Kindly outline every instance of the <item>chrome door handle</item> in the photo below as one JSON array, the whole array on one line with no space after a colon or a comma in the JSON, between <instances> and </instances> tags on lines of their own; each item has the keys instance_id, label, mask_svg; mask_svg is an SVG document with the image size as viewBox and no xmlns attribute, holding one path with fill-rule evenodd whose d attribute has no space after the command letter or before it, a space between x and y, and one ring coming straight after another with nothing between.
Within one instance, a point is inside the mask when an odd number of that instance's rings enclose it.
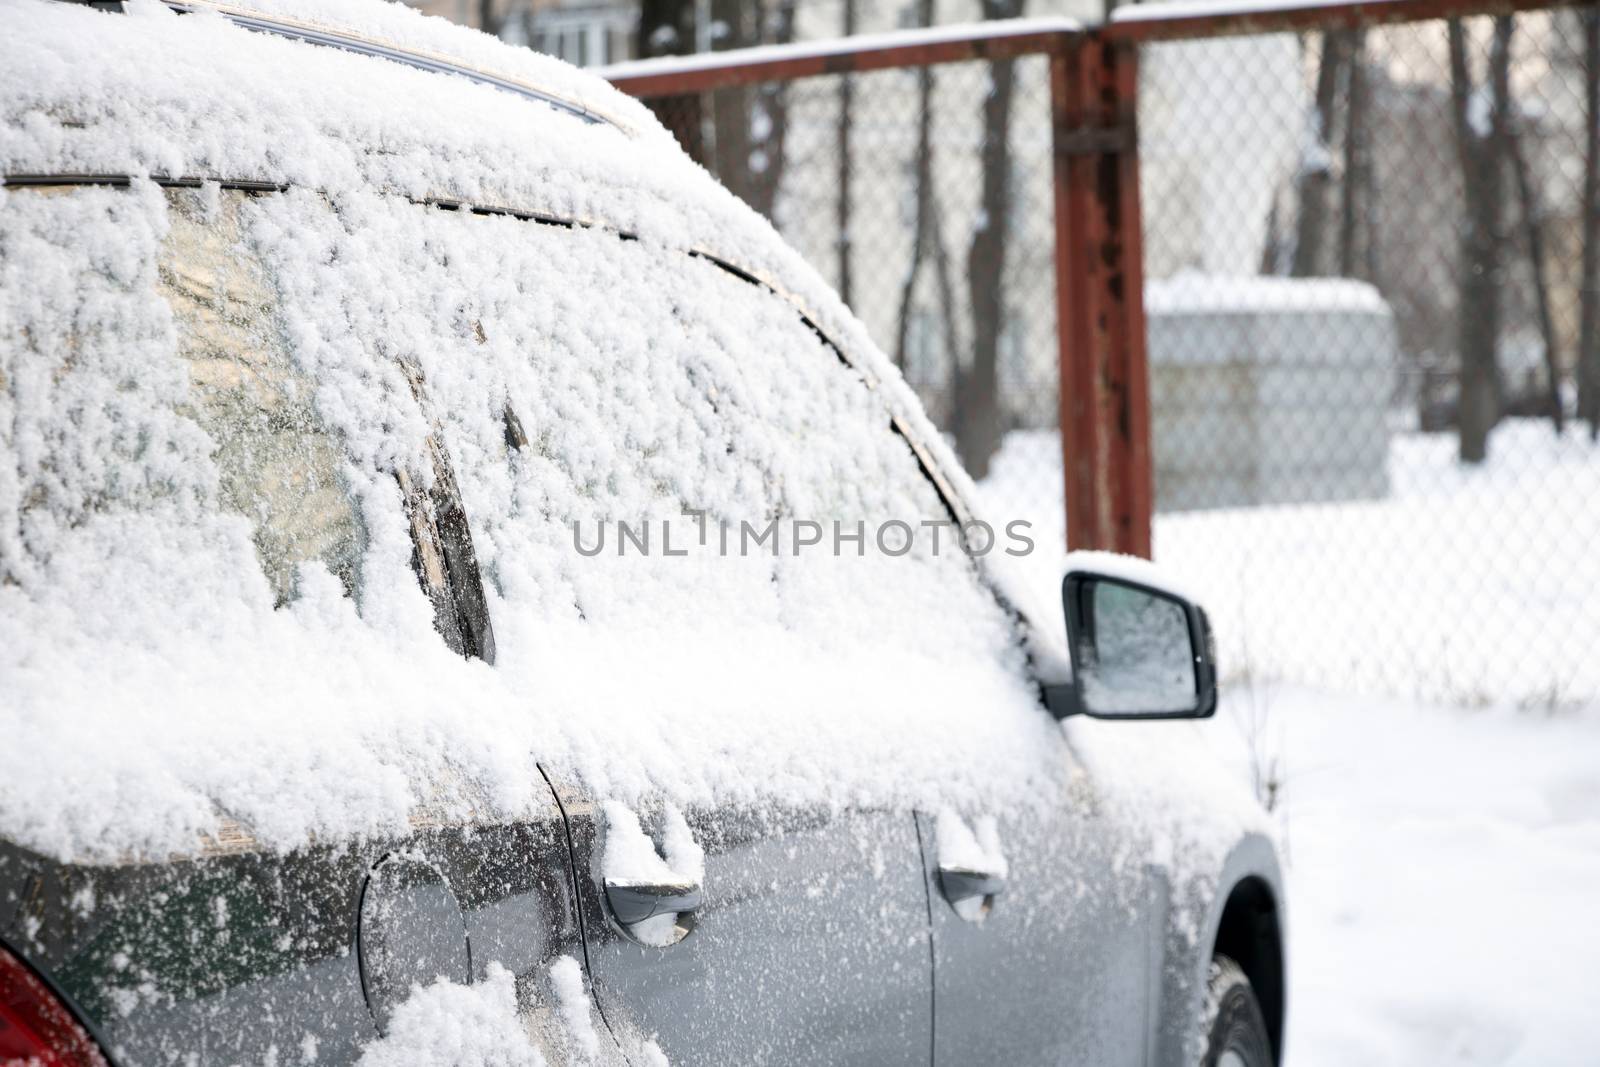
<instances>
[{"instance_id":1,"label":"chrome door handle","mask_svg":"<svg viewBox=\"0 0 1600 1067\"><path fill-rule=\"evenodd\" d=\"M604 884L607 902L617 921L625 927L629 927L659 915L672 914L692 914L700 907L703 898L702 887L698 884L687 883L651 884L607 880Z\"/></svg>"},{"instance_id":2,"label":"chrome door handle","mask_svg":"<svg viewBox=\"0 0 1600 1067\"><path fill-rule=\"evenodd\" d=\"M1007 881L1003 875L969 868L941 866L939 872L941 889L948 902L954 905L973 899L986 899L1003 893Z\"/></svg>"}]
</instances>

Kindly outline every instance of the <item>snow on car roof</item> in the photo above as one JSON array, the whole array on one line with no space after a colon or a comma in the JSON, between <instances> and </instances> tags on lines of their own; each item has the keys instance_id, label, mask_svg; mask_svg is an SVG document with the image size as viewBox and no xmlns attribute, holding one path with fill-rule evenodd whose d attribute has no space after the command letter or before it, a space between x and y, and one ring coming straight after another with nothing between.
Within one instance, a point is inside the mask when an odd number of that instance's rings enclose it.
<instances>
[{"instance_id":1,"label":"snow on car roof","mask_svg":"<svg viewBox=\"0 0 1600 1067\"><path fill-rule=\"evenodd\" d=\"M598 224L662 246L711 254L786 294L875 383L963 498L972 498L971 484L894 367L826 282L759 216L689 159L647 108L601 79L562 62L395 3L374 0L247 0L228 9L324 27L517 77L624 122L633 135L611 126L580 123L551 108L462 79L250 32L205 9L179 16L158 0L127 0L124 16L49 0L25 0L5 10L8 52L20 58L0 71L0 105L10 121L0 126L0 173L7 175L139 175L220 179L323 190L360 189Z\"/></svg>"},{"instance_id":2,"label":"snow on car roof","mask_svg":"<svg viewBox=\"0 0 1600 1067\"><path fill-rule=\"evenodd\" d=\"M212 11L243 27L320 45L399 62L440 73L453 75L535 99L588 121L602 121L626 128L620 120L593 110L581 102L521 77L478 67L448 54L401 45L396 42L354 32L342 26L277 15L270 15L247 8L205 0L166 0L168 6L179 12Z\"/></svg>"}]
</instances>

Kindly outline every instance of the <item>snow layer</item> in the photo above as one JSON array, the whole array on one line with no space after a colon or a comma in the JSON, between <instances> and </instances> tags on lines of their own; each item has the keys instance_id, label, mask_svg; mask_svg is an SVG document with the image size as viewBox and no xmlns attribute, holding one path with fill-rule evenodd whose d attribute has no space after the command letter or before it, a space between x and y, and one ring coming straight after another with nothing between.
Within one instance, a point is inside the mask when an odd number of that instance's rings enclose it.
<instances>
[{"instance_id":1,"label":"snow layer","mask_svg":"<svg viewBox=\"0 0 1600 1067\"><path fill-rule=\"evenodd\" d=\"M775 554L624 557L576 552L574 526L673 521L687 545L686 507L734 524L787 517L848 523L942 519L944 509L887 420L893 411L965 485L898 377L832 295L763 224L655 135L632 138L479 85L244 31L207 14L179 17L147 4L127 18L71 6L11 0L0 9L11 62L0 76L0 159L7 171L199 174L290 183L282 195L128 189L8 190L4 205L6 470L0 476L4 709L8 738L37 771L0 781L0 833L56 857L86 859L189 851L228 817L270 848L405 830L412 815L513 817L548 803L535 760L562 768L624 802L657 792L680 803L1048 804L1062 778L1012 624L960 554ZM279 583L263 574L266 516L230 497L229 435L202 416L220 374L245 394L266 382L305 412L302 471L321 472L324 497L359 528L360 559L344 568L320 541L293 555ZM431 482L430 432L447 448L471 525L501 654L494 669L448 652L410 568L412 545L394 473ZM846 368L784 301L682 252L700 244L777 278L864 369ZM412 205L430 194L605 221L639 239ZM243 346L292 361L268 375L206 354ZM199 270L205 233L225 235L221 265ZM508 406L527 433L526 447L506 444Z\"/></svg>"},{"instance_id":2,"label":"snow layer","mask_svg":"<svg viewBox=\"0 0 1600 1067\"><path fill-rule=\"evenodd\" d=\"M1534 708L1592 706L1600 689L1600 658L1588 653L1600 643L1600 559L1582 549L1594 539L1594 512L1573 502L1593 500L1600 487L1600 460L1580 428L1557 439L1544 420L1510 419L1493 431L1488 462L1476 471L1459 466L1449 434L1402 434L1392 440L1388 454L1389 499L1328 505L1293 505L1157 515L1155 559L1207 608L1217 643L1223 686L1253 676L1363 693L1401 694L1435 702L1464 704L1521 703ZM1041 547L1063 541L1059 441L1054 433L1023 432L1008 437L983 488L994 511L1031 518ZM1016 563L1021 584L1042 587L1056 579L1062 558L1043 551Z\"/></svg>"},{"instance_id":3,"label":"snow layer","mask_svg":"<svg viewBox=\"0 0 1600 1067\"><path fill-rule=\"evenodd\" d=\"M626 806L613 800L602 805L605 825L605 843L602 861L602 877L607 884L644 885L700 884L704 876L704 854L678 808L669 804L664 811L663 849L658 851L654 842L643 830L637 816Z\"/></svg>"},{"instance_id":4,"label":"snow layer","mask_svg":"<svg viewBox=\"0 0 1600 1067\"><path fill-rule=\"evenodd\" d=\"M1051 33L1069 33L1083 28L1078 20L1057 16L1008 19L1000 22L955 23L933 27L858 34L845 38L835 38L742 48L734 61L713 51L681 56L667 56L621 62L591 69L593 73L609 81L622 81L635 78L716 69L734 62L742 65L830 56L871 50L923 46L978 39L995 39Z\"/></svg>"},{"instance_id":5,"label":"snow layer","mask_svg":"<svg viewBox=\"0 0 1600 1067\"><path fill-rule=\"evenodd\" d=\"M1502 706L1474 711L1336 695L1284 684L1260 683L1227 691L1217 718L1202 725L1208 740L1247 780L1261 764L1274 764L1291 912L1287 1062L1305 1067L1357 1064L1390 1067L1445 1063L1474 1067L1575 1067L1594 1063L1600 1028L1592 1003L1600 982L1600 924L1594 921L1594 888L1600 881L1600 722L1592 715L1543 716Z\"/></svg>"},{"instance_id":6,"label":"snow layer","mask_svg":"<svg viewBox=\"0 0 1600 1067\"><path fill-rule=\"evenodd\" d=\"M1113 11L1111 17L1114 22L1130 22L1182 18L1223 17L1231 15L1263 14L1276 10L1292 10L1309 7L1332 7L1349 6L1361 0L1142 0L1138 3L1118 5ZM1364 6L1383 3L1389 0L1365 0Z\"/></svg>"},{"instance_id":7,"label":"snow layer","mask_svg":"<svg viewBox=\"0 0 1600 1067\"><path fill-rule=\"evenodd\" d=\"M997 821L991 816L980 817L970 826L954 809L946 808L939 812L936 825L937 851L942 866L988 874L1003 878L1010 871L999 838Z\"/></svg>"},{"instance_id":8,"label":"snow layer","mask_svg":"<svg viewBox=\"0 0 1600 1067\"><path fill-rule=\"evenodd\" d=\"M420 1064L459 1067L545 1067L546 1061L517 1010L515 976L500 964L491 962L483 979L467 987L442 979L425 988L420 988L394 1009L386 1036L366 1047L357 1067L415 1067Z\"/></svg>"},{"instance_id":9,"label":"snow layer","mask_svg":"<svg viewBox=\"0 0 1600 1067\"><path fill-rule=\"evenodd\" d=\"M1333 278L1295 278L1260 276L1225 276L1185 270L1170 278L1149 281L1145 288L1145 311L1155 315L1321 312L1361 312L1387 316L1392 313L1375 286L1358 280Z\"/></svg>"},{"instance_id":10,"label":"snow layer","mask_svg":"<svg viewBox=\"0 0 1600 1067\"><path fill-rule=\"evenodd\" d=\"M259 15L297 26L307 26L381 43L425 57L443 59L465 69L492 74L528 85L636 131L656 128L650 112L634 98L612 92L592 78L564 62L527 48L508 48L493 37L438 17L430 17L402 3L374 3L368 0L229 0L216 6L224 11ZM212 0L195 0L201 6Z\"/></svg>"},{"instance_id":11,"label":"snow layer","mask_svg":"<svg viewBox=\"0 0 1600 1067\"><path fill-rule=\"evenodd\" d=\"M1114 552L1081 550L1067 553L1063 562L1065 572L1081 571L1123 580L1192 600L1197 599L1196 595L1171 568L1164 567L1142 558Z\"/></svg>"},{"instance_id":12,"label":"snow layer","mask_svg":"<svg viewBox=\"0 0 1600 1067\"><path fill-rule=\"evenodd\" d=\"M973 490L893 368L824 284L763 223L687 161L641 115L637 136L449 77L246 32L208 14L178 17L147 3L132 18L30 0L5 0L0 30L17 61L0 69L0 163L9 173L97 172L250 178L291 185L288 193L164 192L141 180L128 189L7 190L3 207L5 455L0 471L0 674L6 735L30 769L0 781L0 834L52 856L83 861L189 852L230 819L271 849L406 831L413 818L513 818L548 806L540 762L625 805L870 806L1005 814L1066 803L1074 770L1032 681L1018 628L984 585L983 565L922 539L903 557L844 546L802 554L792 533L751 554L714 552L724 523L920 524L949 517L890 418L896 416L966 498ZM1074 724L1067 740L1127 824L1130 871L1146 849L1203 876L1257 815L1249 806L1170 795L1165 783L1197 786L1192 738L1176 730L1126 746ZM435 444L448 455L471 528L499 651L494 667L449 652L411 568L412 538L396 475L429 485ZM211 399L230 390L287 413L304 479L280 478L265 510L232 489L273 466L229 458L237 433L209 417ZM334 16L442 51L478 47L407 12L379 14L336 5ZM701 246L773 280L850 359L847 367L784 299L683 253ZM571 228L417 205L429 196L606 224ZM620 554L621 523L652 529L654 553ZM1059 571L1045 585L1045 626L1059 625ZM493 45L479 66L522 63ZM580 549L602 531L611 538L598 556ZM596 83L598 108L625 106ZM672 868L689 853L666 835Z\"/></svg>"},{"instance_id":13,"label":"snow layer","mask_svg":"<svg viewBox=\"0 0 1600 1067\"><path fill-rule=\"evenodd\" d=\"M550 981L563 1031L570 1042L571 1061L575 1063L593 1063L598 1059L600 1052L600 1038L593 1021L591 1001L584 987L582 968L574 957L562 955L550 965Z\"/></svg>"}]
</instances>

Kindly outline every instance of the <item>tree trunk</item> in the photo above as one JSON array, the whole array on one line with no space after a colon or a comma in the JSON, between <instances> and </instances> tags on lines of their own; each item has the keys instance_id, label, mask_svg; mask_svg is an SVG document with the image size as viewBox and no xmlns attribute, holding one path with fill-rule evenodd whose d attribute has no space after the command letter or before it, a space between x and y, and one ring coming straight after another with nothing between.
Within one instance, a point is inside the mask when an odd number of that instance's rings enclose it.
<instances>
[{"instance_id":1,"label":"tree trunk","mask_svg":"<svg viewBox=\"0 0 1600 1067\"><path fill-rule=\"evenodd\" d=\"M1280 216L1279 195L1275 192L1270 203L1265 225L1265 234L1258 266L1258 273L1265 276L1278 275L1279 269L1281 236L1280 231Z\"/></svg>"},{"instance_id":2,"label":"tree trunk","mask_svg":"<svg viewBox=\"0 0 1600 1067\"><path fill-rule=\"evenodd\" d=\"M636 54L642 58L691 54L695 46L695 0L641 0L636 42Z\"/></svg>"},{"instance_id":3,"label":"tree trunk","mask_svg":"<svg viewBox=\"0 0 1600 1067\"><path fill-rule=\"evenodd\" d=\"M894 356L897 365L904 371L906 364L906 348L915 287L928 239L929 219L932 209L932 170L931 119L934 78L932 67L924 66L918 69L918 135L913 164L914 206L913 239L909 263L902 284L896 323L896 340ZM918 25L925 27L933 24L933 0L920 0L918 7Z\"/></svg>"},{"instance_id":4,"label":"tree trunk","mask_svg":"<svg viewBox=\"0 0 1600 1067\"><path fill-rule=\"evenodd\" d=\"M1014 65L1010 60L991 64L991 90L984 102L983 136L981 145L982 183L980 214L970 242L967 260L968 286L972 320L972 350L969 366L954 366L956 384L953 426L958 451L974 479L984 477L1005 430L998 386L999 339L1004 325L1004 280L1011 208L1009 131L1014 85ZM1023 0L983 0L982 7L986 20L1019 16Z\"/></svg>"},{"instance_id":5,"label":"tree trunk","mask_svg":"<svg viewBox=\"0 0 1600 1067\"><path fill-rule=\"evenodd\" d=\"M1585 151L1582 194L1582 245L1580 309L1580 336L1576 367L1579 389L1578 415L1589 423L1592 438L1600 435L1600 11L1590 8L1579 13L1584 32L1585 126Z\"/></svg>"},{"instance_id":6,"label":"tree trunk","mask_svg":"<svg viewBox=\"0 0 1600 1067\"><path fill-rule=\"evenodd\" d=\"M765 82L756 89L752 119L752 167L748 202L765 217L773 219L777 196L785 171L789 83L785 81ZM761 41L786 45L794 40L795 4L781 0L774 0L770 9L762 9Z\"/></svg>"},{"instance_id":7,"label":"tree trunk","mask_svg":"<svg viewBox=\"0 0 1600 1067\"><path fill-rule=\"evenodd\" d=\"M1348 52L1349 31L1325 31L1323 35L1315 102L1313 139L1306 158L1302 159L1298 183L1298 217L1296 229L1296 243L1291 264L1291 275L1298 277L1318 276L1323 270L1323 250L1328 213L1328 190L1331 183L1331 146L1333 142L1333 118L1337 89L1344 56Z\"/></svg>"},{"instance_id":8,"label":"tree trunk","mask_svg":"<svg viewBox=\"0 0 1600 1067\"><path fill-rule=\"evenodd\" d=\"M753 89L747 86L735 86L710 93L713 172L730 191L748 202L751 173L749 165L751 149L750 120ZM751 25L753 13L742 0L709 0L707 12L712 27L720 27L722 32L711 39L709 46L711 51L722 51L742 48L754 43L757 28Z\"/></svg>"},{"instance_id":9,"label":"tree trunk","mask_svg":"<svg viewBox=\"0 0 1600 1067\"><path fill-rule=\"evenodd\" d=\"M1348 91L1344 137L1344 170L1342 186L1339 238L1339 274L1344 277L1359 277L1364 275L1356 242L1367 233L1358 223L1362 213L1371 209L1365 197L1370 187L1371 159L1367 136L1368 91L1365 67L1365 29L1352 32L1346 64L1348 72Z\"/></svg>"},{"instance_id":10,"label":"tree trunk","mask_svg":"<svg viewBox=\"0 0 1600 1067\"><path fill-rule=\"evenodd\" d=\"M641 0L635 53L642 58L691 54L695 47L695 0ZM700 94L646 99L645 104L674 136L692 159L704 163L707 157L704 139L702 101Z\"/></svg>"},{"instance_id":11,"label":"tree trunk","mask_svg":"<svg viewBox=\"0 0 1600 1067\"><path fill-rule=\"evenodd\" d=\"M851 187L852 169L851 142L853 130L853 99L854 81L852 75L846 74L840 77L836 152L837 166L837 270L839 295L848 306L852 300L852 278L851 273L853 192ZM857 0L843 0L841 35L847 37L855 35L857 23Z\"/></svg>"},{"instance_id":12,"label":"tree trunk","mask_svg":"<svg viewBox=\"0 0 1600 1067\"><path fill-rule=\"evenodd\" d=\"M1537 189L1533 185L1524 150L1522 128L1511 128L1507 134L1507 147L1520 201L1521 217L1531 272L1548 379L1548 399L1553 426L1559 436L1565 427L1561 401L1558 340L1553 320L1545 262L1544 220Z\"/></svg>"},{"instance_id":13,"label":"tree trunk","mask_svg":"<svg viewBox=\"0 0 1600 1067\"><path fill-rule=\"evenodd\" d=\"M1473 104L1477 93L1468 63L1466 33L1459 20L1449 21L1451 93L1462 174L1465 211L1461 229L1457 311L1460 368L1458 409L1459 457L1463 463L1477 464L1486 460L1488 437L1500 415L1501 399L1497 351L1501 323L1500 284L1503 213L1502 197L1508 103L1509 48L1512 24L1508 17L1496 17L1489 67L1490 107L1486 116Z\"/></svg>"}]
</instances>

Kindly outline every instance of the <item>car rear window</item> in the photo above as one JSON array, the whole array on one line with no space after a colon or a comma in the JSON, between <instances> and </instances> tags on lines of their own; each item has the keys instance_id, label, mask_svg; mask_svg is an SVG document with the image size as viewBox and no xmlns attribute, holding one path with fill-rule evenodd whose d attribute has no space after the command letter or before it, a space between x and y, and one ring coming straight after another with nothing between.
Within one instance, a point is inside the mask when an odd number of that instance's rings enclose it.
<instances>
[{"instance_id":1,"label":"car rear window","mask_svg":"<svg viewBox=\"0 0 1600 1067\"><path fill-rule=\"evenodd\" d=\"M239 219L244 194L214 188L161 190L146 184L131 190L74 185L6 190L3 256L11 335L0 349L0 395L16 456L14 492L4 494L0 568L13 584L46 567L75 528L124 511L175 510L191 519L201 512L231 515L248 523L256 555L276 604L292 597L299 565L319 561L351 592L358 582L363 535L359 514L344 481L345 456L314 408L315 386L293 363L270 281L253 249L241 239Z\"/></svg>"},{"instance_id":2,"label":"car rear window","mask_svg":"<svg viewBox=\"0 0 1600 1067\"><path fill-rule=\"evenodd\" d=\"M220 506L249 519L262 568L280 605L291 597L297 565L320 560L353 593L358 578L363 538L359 518L344 478L344 454L315 410L315 384L294 364L277 307L275 292L256 252L242 240L239 216L246 193L216 189L209 192L170 190L173 209L159 263L159 290L172 311L178 354L187 364L189 390L175 410L193 419L213 442Z\"/></svg>"}]
</instances>

